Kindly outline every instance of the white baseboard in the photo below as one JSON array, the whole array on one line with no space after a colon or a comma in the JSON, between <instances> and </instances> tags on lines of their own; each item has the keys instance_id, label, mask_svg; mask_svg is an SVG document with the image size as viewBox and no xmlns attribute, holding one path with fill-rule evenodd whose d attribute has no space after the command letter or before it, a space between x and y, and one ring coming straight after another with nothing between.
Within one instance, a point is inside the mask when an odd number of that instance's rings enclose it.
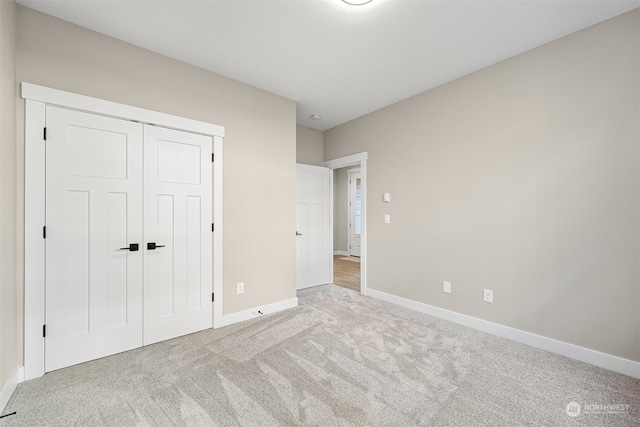
<instances>
[{"instance_id":1,"label":"white baseboard","mask_svg":"<svg viewBox=\"0 0 640 427\"><path fill-rule=\"evenodd\" d=\"M17 367L12 375L4 386L0 391L0 413L2 413L10 399L17 386L20 382L24 381L24 367Z\"/></svg>"},{"instance_id":2,"label":"white baseboard","mask_svg":"<svg viewBox=\"0 0 640 427\"><path fill-rule=\"evenodd\" d=\"M233 324L265 315L274 313L298 306L298 297L293 298L272 303L233 313L222 316L220 323L215 325L216 328Z\"/></svg>"},{"instance_id":3,"label":"white baseboard","mask_svg":"<svg viewBox=\"0 0 640 427\"><path fill-rule=\"evenodd\" d=\"M348 251L335 250L334 253L334 255L346 256L350 256L349 255Z\"/></svg>"},{"instance_id":4,"label":"white baseboard","mask_svg":"<svg viewBox=\"0 0 640 427\"><path fill-rule=\"evenodd\" d=\"M421 312L436 317L504 338L531 346L603 368L629 376L640 379L640 363L572 344L484 320L390 294L369 288L366 292L368 296Z\"/></svg>"}]
</instances>

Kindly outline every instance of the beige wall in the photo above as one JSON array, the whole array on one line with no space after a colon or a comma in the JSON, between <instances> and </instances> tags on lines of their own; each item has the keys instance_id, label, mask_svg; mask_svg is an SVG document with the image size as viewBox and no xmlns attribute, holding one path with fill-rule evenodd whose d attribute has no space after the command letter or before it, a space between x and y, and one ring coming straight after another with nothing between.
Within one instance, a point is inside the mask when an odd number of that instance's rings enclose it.
<instances>
[{"instance_id":1,"label":"beige wall","mask_svg":"<svg viewBox=\"0 0 640 427\"><path fill-rule=\"evenodd\" d=\"M639 40L639 10L634 11L574 34L325 132L325 158L335 158L368 150L368 284L370 288L640 362L640 323ZM494 290L494 304L482 302L483 287ZM442 280L452 281L452 295L442 293ZM392 203L382 204L382 192L392 193ZM392 224L383 225L383 214L391 213Z\"/></svg>"},{"instance_id":2,"label":"beige wall","mask_svg":"<svg viewBox=\"0 0 640 427\"><path fill-rule=\"evenodd\" d=\"M298 163L310 165L321 166L324 160L324 136L323 132L303 126L297 124L296 129L296 162Z\"/></svg>"},{"instance_id":3,"label":"beige wall","mask_svg":"<svg viewBox=\"0 0 640 427\"><path fill-rule=\"evenodd\" d=\"M15 77L15 22L16 6L13 1L0 1L0 390L1 390L20 363L18 359L18 326L16 259L16 126L15 101L16 92Z\"/></svg>"},{"instance_id":4,"label":"beige wall","mask_svg":"<svg viewBox=\"0 0 640 427\"><path fill-rule=\"evenodd\" d=\"M295 229L295 176L296 148L295 102L82 28L23 7L18 7L17 80L23 81L221 125L226 127L223 170L224 218L224 284L223 293L225 314L295 297L295 238L291 231ZM235 284L241 281L245 282L245 294L236 296ZM23 126L23 102L19 102L19 129ZM23 138L18 138L18 151L23 152ZM19 207L23 204L22 189L19 195ZM22 159L18 176L24 175Z\"/></svg>"}]
</instances>

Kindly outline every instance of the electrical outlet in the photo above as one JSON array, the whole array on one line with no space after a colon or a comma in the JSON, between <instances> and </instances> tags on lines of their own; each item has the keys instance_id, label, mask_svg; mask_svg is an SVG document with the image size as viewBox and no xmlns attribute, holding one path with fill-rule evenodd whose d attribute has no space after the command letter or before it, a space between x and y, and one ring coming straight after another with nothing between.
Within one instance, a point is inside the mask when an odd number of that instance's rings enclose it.
<instances>
[{"instance_id":1,"label":"electrical outlet","mask_svg":"<svg viewBox=\"0 0 640 427\"><path fill-rule=\"evenodd\" d=\"M391 221L390 216L389 214L385 214L384 217L384 223L386 224L390 224Z\"/></svg>"},{"instance_id":2,"label":"electrical outlet","mask_svg":"<svg viewBox=\"0 0 640 427\"><path fill-rule=\"evenodd\" d=\"M484 289L484 302L491 303L493 303L493 292L492 290Z\"/></svg>"},{"instance_id":3,"label":"electrical outlet","mask_svg":"<svg viewBox=\"0 0 640 427\"><path fill-rule=\"evenodd\" d=\"M443 281L443 289L442 289L444 293L451 293L451 283L447 281Z\"/></svg>"},{"instance_id":4,"label":"electrical outlet","mask_svg":"<svg viewBox=\"0 0 640 427\"><path fill-rule=\"evenodd\" d=\"M244 292L244 282L241 282L237 283L237 294L243 294Z\"/></svg>"}]
</instances>

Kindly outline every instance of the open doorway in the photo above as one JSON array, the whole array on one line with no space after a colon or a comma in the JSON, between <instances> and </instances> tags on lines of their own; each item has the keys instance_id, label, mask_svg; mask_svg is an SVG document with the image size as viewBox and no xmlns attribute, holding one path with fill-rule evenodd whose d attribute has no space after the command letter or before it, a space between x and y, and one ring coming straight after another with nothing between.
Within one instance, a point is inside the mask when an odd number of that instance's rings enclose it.
<instances>
[{"instance_id":1,"label":"open doorway","mask_svg":"<svg viewBox=\"0 0 640 427\"><path fill-rule=\"evenodd\" d=\"M360 292L361 235L362 231L361 169L359 165L353 165L348 167L333 170L334 177L333 196L333 216L334 266L333 283L342 287Z\"/></svg>"},{"instance_id":2,"label":"open doorway","mask_svg":"<svg viewBox=\"0 0 640 427\"><path fill-rule=\"evenodd\" d=\"M334 255L334 264L333 283L344 288L356 291L361 293L360 272L361 260L357 257L347 257L340 255Z\"/></svg>"},{"instance_id":3,"label":"open doorway","mask_svg":"<svg viewBox=\"0 0 640 427\"><path fill-rule=\"evenodd\" d=\"M366 295L366 163L368 155L364 152L358 154L324 162L324 166L333 170L332 200L333 252L333 280L335 284L351 289Z\"/></svg>"},{"instance_id":4,"label":"open doorway","mask_svg":"<svg viewBox=\"0 0 640 427\"><path fill-rule=\"evenodd\" d=\"M361 171L359 167L348 170L348 244L348 251L350 256L359 258L361 255L362 213Z\"/></svg>"}]
</instances>

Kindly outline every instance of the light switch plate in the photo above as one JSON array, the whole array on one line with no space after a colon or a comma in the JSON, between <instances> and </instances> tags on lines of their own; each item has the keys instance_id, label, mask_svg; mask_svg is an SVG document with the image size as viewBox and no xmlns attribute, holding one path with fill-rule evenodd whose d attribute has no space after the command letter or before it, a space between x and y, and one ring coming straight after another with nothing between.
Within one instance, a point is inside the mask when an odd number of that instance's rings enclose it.
<instances>
[{"instance_id":1,"label":"light switch plate","mask_svg":"<svg viewBox=\"0 0 640 427\"><path fill-rule=\"evenodd\" d=\"M447 281L443 281L443 292L446 293L451 293L451 283Z\"/></svg>"}]
</instances>

